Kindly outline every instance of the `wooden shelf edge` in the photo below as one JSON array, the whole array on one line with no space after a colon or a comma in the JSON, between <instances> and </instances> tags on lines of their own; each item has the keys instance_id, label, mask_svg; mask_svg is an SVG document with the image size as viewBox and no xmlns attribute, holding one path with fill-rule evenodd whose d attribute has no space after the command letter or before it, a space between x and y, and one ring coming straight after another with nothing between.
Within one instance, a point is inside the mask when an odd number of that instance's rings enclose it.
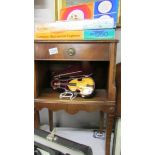
<instances>
[{"instance_id":1,"label":"wooden shelf edge","mask_svg":"<svg viewBox=\"0 0 155 155\"><path fill-rule=\"evenodd\" d=\"M94 96L90 98L86 98L78 97L73 100L67 99L59 99L59 93L57 92L52 92L52 90L48 89L44 90L42 93L41 92L39 96L34 99L34 102L37 103L51 103L56 104L73 105L81 105L85 104L90 105L104 105L102 104L107 105L114 105L115 103L115 101L109 100L108 101L107 92L105 89L100 89L96 90L96 92Z\"/></svg>"},{"instance_id":2,"label":"wooden shelf edge","mask_svg":"<svg viewBox=\"0 0 155 155\"><path fill-rule=\"evenodd\" d=\"M61 43L65 43L72 42L79 43L86 42L89 43L87 42L94 43L92 42L97 43L106 43L113 42L117 43L119 41L117 39L107 40L48 40L34 39L34 43L47 43L45 42L49 43L52 42Z\"/></svg>"}]
</instances>

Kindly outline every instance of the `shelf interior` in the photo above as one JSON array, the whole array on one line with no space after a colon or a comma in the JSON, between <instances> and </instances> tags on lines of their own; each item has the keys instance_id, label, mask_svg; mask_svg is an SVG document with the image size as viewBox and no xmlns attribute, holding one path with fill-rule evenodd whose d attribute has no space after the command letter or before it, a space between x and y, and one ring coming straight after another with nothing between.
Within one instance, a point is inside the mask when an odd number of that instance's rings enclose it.
<instances>
[{"instance_id":1,"label":"shelf interior","mask_svg":"<svg viewBox=\"0 0 155 155\"><path fill-rule=\"evenodd\" d=\"M35 98L35 102L44 103L55 103L68 104L72 103L81 104L89 103L90 104L107 104L106 102L108 99L107 95L107 91L104 89L99 89L95 90L95 92L94 96L87 98L83 98L79 96L78 95L75 99L71 100L69 98L65 98L61 99L59 97L60 93L56 91L54 91L50 88L48 89L44 89L40 94L40 95ZM112 100L111 103L108 100L108 105L110 104L114 105Z\"/></svg>"},{"instance_id":2,"label":"shelf interior","mask_svg":"<svg viewBox=\"0 0 155 155\"><path fill-rule=\"evenodd\" d=\"M58 101L58 102L67 103L67 102L70 103L71 102L69 98L65 99L66 98L60 99L59 96L60 92L56 90L53 90L51 87L52 74L54 72L60 71L68 66L72 66L81 64L84 65L90 65L92 69L92 73L93 73L91 77L94 79L95 83L95 92L93 96L89 98L76 97L73 101L76 102L81 103L88 102L93 104L94 103L95 105L95 102L102 103L107 100L107 90L108 76L109 62L95 62L97 61L89 62L82 62L76 61L78 62L72 62L68 61L61 63L63 62L57 61L35 61L35 64L37 69L36 74L37 84L37 94L35 98L35 101L38 102L45 102L54 103Z\"/></svg>"}]
</instances>

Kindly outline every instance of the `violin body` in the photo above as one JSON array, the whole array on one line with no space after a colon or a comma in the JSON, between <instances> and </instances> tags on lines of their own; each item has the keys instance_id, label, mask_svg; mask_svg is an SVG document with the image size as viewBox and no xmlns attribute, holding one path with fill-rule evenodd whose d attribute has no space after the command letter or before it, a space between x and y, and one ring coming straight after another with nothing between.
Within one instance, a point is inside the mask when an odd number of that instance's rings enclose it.
<instances>
[{"instance_id":1,"label":"violin body","mask_svg":"<svg viewBox=\"0 0 155 155\"><path fill-rule=\"evenodd\" d=\"M51 85L54 90L57 89L62 89L66 91L69 91L80 94L83 97L87 97L93 94L93 93L95 89L95 84L94 80L90 77L84 77L82 78L76 78L64 80L60 79L56 79L51 82Z\"/></svg>"}]
</instances>

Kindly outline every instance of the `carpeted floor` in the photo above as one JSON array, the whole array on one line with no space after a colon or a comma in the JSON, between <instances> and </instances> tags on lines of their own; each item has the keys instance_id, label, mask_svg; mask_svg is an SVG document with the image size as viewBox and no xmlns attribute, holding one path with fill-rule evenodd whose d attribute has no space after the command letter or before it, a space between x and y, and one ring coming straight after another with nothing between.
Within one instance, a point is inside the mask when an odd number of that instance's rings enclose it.
<instances>
[{"instance_id":1,"label":"carpeted floor","mask_svg":"<svg viewBox=\"0 0 155 155\"><path fill-rule=\"evenodd\" d=\"M105 153L105 141L102 137L102 139L96 138L93 137L94 131L93 129L85 129L69 128L56 128L56 134L70 140L77 142L81 144L83 144L87 145L91 147L93 152L93 155L104 155ZM45 125L41 126L41 128L42 130L49 131L49 127L48 125ZM112 133L111 144L111 153L112 151L113 135Z\"/></svg>"}]
</instances>

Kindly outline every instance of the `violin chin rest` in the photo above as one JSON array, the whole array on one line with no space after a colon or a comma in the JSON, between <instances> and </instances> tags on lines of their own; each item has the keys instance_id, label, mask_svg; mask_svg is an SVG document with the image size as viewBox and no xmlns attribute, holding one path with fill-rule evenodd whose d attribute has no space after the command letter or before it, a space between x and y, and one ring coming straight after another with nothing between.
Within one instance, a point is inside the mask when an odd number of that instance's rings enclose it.
<instances>
[{"instance_id":1,"label":"violin chin rest","mask_svg":"<svg viewBox=\"0 0 155 155\"><path fill-rule=\"evenodd\" d=\"M87 95L81 95L81 97L87 99L92 98L95 94L95 90L91 93L93 94Z\"/></svg>"}]
</instances>

